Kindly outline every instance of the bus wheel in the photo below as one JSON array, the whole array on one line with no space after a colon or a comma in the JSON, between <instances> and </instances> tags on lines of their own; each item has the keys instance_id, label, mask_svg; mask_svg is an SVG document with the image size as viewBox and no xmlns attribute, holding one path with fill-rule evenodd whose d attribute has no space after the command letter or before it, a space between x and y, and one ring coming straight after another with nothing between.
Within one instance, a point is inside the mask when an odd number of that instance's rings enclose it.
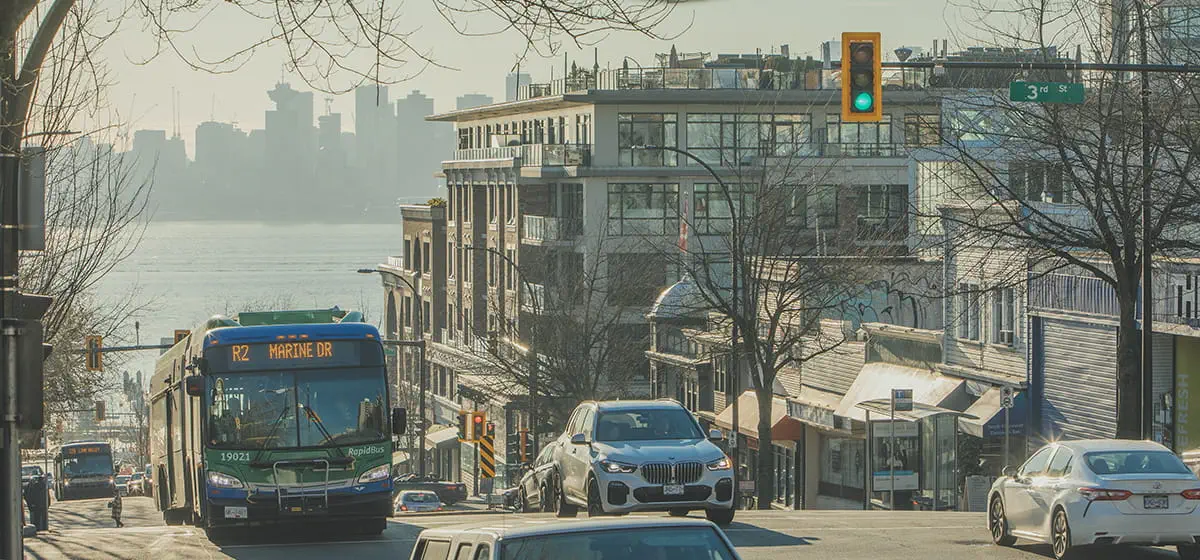
<instances>
[{"instance_id":1,"label":"bus wheel","mask_svg":"<svg viewBox=\"0 0 1200 560\"><path fill-rule=\"evenodd\" d=\"M360 533L364 535L380 535L387 529L388 523L387 518L378 518L365 521L360 527Z\"/></svg>"}]
</instances>

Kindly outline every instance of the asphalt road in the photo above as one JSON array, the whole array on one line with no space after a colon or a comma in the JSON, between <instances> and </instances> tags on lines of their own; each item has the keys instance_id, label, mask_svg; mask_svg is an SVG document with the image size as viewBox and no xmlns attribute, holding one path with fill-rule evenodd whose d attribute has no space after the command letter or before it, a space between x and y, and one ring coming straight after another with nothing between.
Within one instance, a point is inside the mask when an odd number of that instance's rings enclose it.
<instances>
[{"instance_id":1,"label":"asphalt road","mask_svg":"<svg viewBox=\"0 0 1200 560\"><path fill-rule=\"evenodd\" d=\"M550 514L497 514L463 513L435 516L414 516L394 518L382 536L369 538L337 536L336 532L316 526L237 536L219 546L209 543L202 530L187 526L165 526L149 498L125 498L124 513L125 528L115 529L103 499L56 503L51 509L51 531L26 540L27 559L81 558L148 559L186 559L293 560L343 558L368 559L372 558L407 559L421 529L460 524L491 526L515 523L543 524L555 520ZM758 511L739 513L734 524L726 531L745 560L777 560L803 558L838 560L864 560L936 558L941 559L1044 559L1052 557L1046 546L1022 545L1010 549L991 546L982 514L914 512ZM1117 560L1158 560L1178 557L1172 551L1157 549L1127 549L1087 557Z\"/></svg>"}]
</instances>

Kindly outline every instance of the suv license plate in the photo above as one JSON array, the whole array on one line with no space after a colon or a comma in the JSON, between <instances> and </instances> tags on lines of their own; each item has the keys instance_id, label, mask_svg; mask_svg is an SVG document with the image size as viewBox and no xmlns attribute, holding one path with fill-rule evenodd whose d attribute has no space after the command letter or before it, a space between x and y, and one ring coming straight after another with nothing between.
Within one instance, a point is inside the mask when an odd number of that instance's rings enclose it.
<instances>
[{"instance_id":1,"label":"suv license plate","mask_svg":"<svg viewBox=\"0 0 1200 560\"><path fill-rule=\"evenodd\" d=\"M224 513L226 519L244 519L248 518L248 507L226 506Z\"/></svg>"},{"instance_id":2,"label":"suv license plate","mask_svg":"<svg viewBox=\"0 0 1200 560\"><path fill-rule=\"evenodd\" d=\"M671 496L682 496L684 493L684 485L664 485L663 490L664 495Z\"/></svg>"},{"instance_id":3,"label":"suv license plate","mask_svg":"<svg viewBox=\"0 0 1200 560\"><path fill-rule=\"evenodd\" d=\"M1144 496L1144 509L1151 510L1160 510L1169 508L1169 497L1164 495L1161 496L1157 495L1151 496Z\"/></svg>"}]
</instances>

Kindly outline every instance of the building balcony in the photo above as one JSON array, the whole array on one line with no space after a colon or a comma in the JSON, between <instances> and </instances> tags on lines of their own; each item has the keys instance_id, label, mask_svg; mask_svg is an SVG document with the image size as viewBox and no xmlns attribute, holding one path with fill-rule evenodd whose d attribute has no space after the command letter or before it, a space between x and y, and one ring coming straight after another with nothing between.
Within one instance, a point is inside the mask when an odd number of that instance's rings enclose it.
<instances>
[{"instance_id":1,"label":"building balcony","mask_svg":"<svg viewBox=\"0 0 1200 560\"><path fill-rule=\"evenodd\" d=\"M591 155L590 145L582 144L522 144L524 145L459 149L455 151L452 162L468 162L511 159L516 161L519 167L547 167L586 166L590 165Z\"/></svg>"},{"instance_id":2,"label":"building balcony","mask_svg":"<svg viewBox=\"0 0 1200 560\"><path fill-rule=\"evenodd\" d=\"M907 220L903 217L895 217L891 218L858 216L856 221L857 229L857 240L865 242L886 242L903 243L907 235Z\"/></svg>"},{"instance_id":3,"label":"building balcony","mask_svg":"<svg viewBox=\"0 0 1200 560\"><path fill-rule=\"evenodd\" d=\"M583 227L583 222L581 218L565 218L529 215L523 216L522 242L533 244L542 244L558 242L570 242L582 235Z\"/></svg>"}]
</instances>

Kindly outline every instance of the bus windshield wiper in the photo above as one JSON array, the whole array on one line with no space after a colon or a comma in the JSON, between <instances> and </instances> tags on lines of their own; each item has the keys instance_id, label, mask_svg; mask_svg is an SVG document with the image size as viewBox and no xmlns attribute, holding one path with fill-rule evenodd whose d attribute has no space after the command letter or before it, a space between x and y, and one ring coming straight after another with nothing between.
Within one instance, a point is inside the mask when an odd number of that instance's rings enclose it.
<instances>
[{"instance_id":1,"label":"bus windshield wiper","mask_svg":"<svg viewBox=\"0 0 1200 560\"><path fill-rule=\"evenodd\" d=\"M274 436L290 408L291 408L291 404L287 403L285 398L284 405L279 415L265 438L259 448L253 461L255 463L260 461L263 453L265 452L267 444L272 440Z\"/></svg>"},{"instance_id":2,"label":"bus windshield wiper","mask_svg":"<svg viewBox=\"0 0 1200 560\"><path fill-rule=\"evenodd\" d=\"M307 405L300 405L304 408L306 416L314 423L325 438L322 442L322 444L327 443L334 444L334 439L319 416L311 406ZM335 448L341 456L346 457L345 451L339 447L334 446L334 450Z\"/></svg>"}]
</instances>

